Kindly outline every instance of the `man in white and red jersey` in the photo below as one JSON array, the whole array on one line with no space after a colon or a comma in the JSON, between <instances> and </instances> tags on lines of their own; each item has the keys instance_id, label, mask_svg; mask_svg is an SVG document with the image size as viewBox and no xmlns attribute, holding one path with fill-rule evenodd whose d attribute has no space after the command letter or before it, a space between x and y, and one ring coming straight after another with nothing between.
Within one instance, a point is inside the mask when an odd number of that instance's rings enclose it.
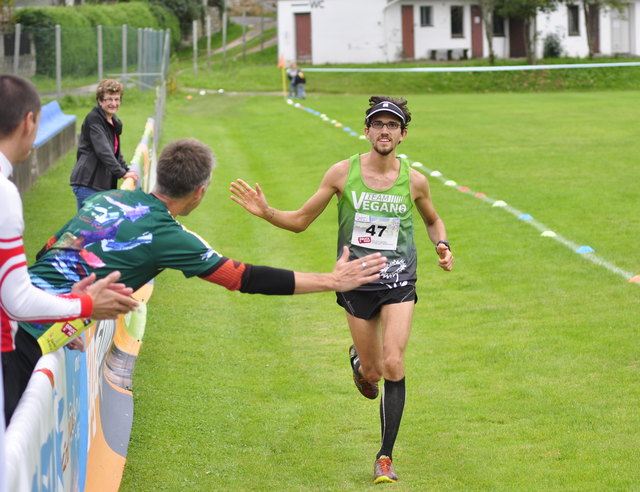
<instances>
[{"instance_id":1,"label":"man in white and red jersey","mask_svg":"<svg viewBox=\"0 0 640 492\"><path fill-rule=\"evenodd\" d=\"M27 269L22 237L24 226L20 195L15 185L8 179L13 170L13 163L23 163L28 157L36 135L40 116L40 98L31 83L19 77L8 75L0 75L0 316L2 361L4 388L4 421L8 423L30 374L15 370L21 363L16 348L21 342L17 336L17 321L59 321L85 317L100 319L113 318L136 307L137 303L129 297L133 290L115 282L120 276L118 271L93 284L95 276L88 277L74 285L71 293L59 295L50 294L32 285Z\"/></svg>"}]
</instances>

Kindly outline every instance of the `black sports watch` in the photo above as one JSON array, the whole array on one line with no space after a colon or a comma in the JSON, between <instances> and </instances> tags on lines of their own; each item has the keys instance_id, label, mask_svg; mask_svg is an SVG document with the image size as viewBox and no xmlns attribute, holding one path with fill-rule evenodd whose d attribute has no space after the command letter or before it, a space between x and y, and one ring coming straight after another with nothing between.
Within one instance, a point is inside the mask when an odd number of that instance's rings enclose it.
<instances>
[{"instance_id":1,"label":"black sports watch","mask_svg":"<svg viewBox=\"0 0 640 492\"><path fill-rule=\"evenodd\" d=\"M437 248L439 244L444 244L451 252L451 248L449 242L445 240L440 240L436 243L435 248L437 253Z\"/></svg>"}]
</instances>

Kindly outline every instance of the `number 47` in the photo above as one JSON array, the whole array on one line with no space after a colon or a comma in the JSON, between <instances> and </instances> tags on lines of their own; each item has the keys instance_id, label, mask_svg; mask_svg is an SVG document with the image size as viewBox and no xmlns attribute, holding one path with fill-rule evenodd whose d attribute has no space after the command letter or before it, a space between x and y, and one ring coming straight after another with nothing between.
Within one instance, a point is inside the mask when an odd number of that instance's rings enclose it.
<instances>
[{"instance_id":1,"label":"number 47","mask_svg":"<svg viewBox=\"0 0 640 492\"><path fill-rule=\"evenodd\" d=\"M385 230L386 230L387 226L380 226L372 225L366 229L366 232L370 234L371 236L375 236L377 232L378 237L381 237Z\"/></svg>"}]
</instances>

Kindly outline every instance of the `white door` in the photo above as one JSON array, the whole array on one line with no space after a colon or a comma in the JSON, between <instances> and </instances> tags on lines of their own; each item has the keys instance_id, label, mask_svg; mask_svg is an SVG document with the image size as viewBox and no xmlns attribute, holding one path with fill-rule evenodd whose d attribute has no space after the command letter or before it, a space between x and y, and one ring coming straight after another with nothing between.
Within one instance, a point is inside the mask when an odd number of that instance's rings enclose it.
<instances>
[{"instance_id":1,"label":"white door","mask_svg":"<svg viewBox=\"0 0 640 492\"><path fill-rule=\"evenodd\" d=\"M623 53L627 54L630 53L630 33L629 12L628 7L624 7L622 12L614 8L612 10L611 23L612 21L612 54Z\"/></svg>"}]
</instances>

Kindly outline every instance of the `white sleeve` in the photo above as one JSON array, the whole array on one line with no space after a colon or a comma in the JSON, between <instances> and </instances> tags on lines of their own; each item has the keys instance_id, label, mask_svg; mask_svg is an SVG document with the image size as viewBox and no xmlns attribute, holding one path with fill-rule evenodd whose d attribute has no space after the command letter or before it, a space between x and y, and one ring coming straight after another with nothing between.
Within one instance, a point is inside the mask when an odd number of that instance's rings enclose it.
<instances>
[{"instance_id":1,"label":"white sleeve","mask_svg":"<svg viewBox=\"0 0 640 492\"><path fill-rule=\"evenodd\" d=\"M12 319L18 321L52 321L72 319L82 316L87 316L87 296L62 296L50 294L34 286L31 282L28 272L22 237L24 227L21 202L18 192L14 185L4 178L0 178L0 308Z\"/></svg>"}]
</instances>

